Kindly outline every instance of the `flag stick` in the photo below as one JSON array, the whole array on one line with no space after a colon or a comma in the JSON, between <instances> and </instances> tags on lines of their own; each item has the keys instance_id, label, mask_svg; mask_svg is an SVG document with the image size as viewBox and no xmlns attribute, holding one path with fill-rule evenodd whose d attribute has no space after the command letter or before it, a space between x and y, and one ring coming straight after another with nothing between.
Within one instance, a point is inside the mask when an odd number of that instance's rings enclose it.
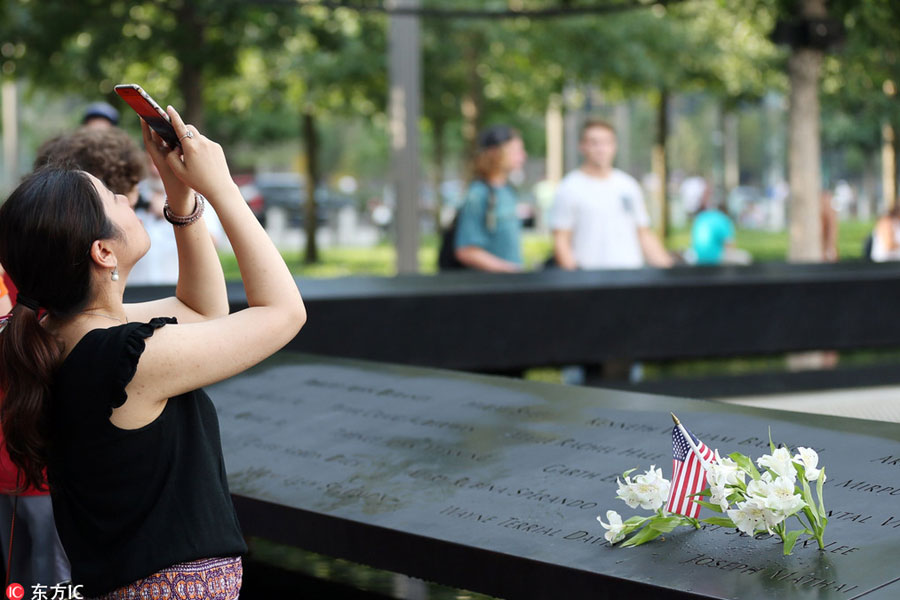
<instances>
[{"instance_id":1,"label":"flag stick","mask_svg":"<svg viewBox=\"0 0 900 600\"><path fill-rule=\"evenodd\" d=\"M692 437L685 429L677 417L672 413L670 413L676 426L678 427L685 439L700 462L705 471L709 471L709 464L703 457L694 443Z\"/></svg>"}]
</instances>

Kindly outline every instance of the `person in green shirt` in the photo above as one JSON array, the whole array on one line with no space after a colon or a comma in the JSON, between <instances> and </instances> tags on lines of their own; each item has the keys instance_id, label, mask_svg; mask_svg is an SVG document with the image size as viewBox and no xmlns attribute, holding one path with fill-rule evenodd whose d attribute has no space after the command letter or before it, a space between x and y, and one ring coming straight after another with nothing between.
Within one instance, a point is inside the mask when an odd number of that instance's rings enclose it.
<instances>
[{"instance_id":1,"label":"person in green shirt","mask_svg":"<svg viewBox=\"0 0 900 600\"><path fill-rule=\"evenodd\" d=\"M460 210L455 237L455 256L464 266L473 269L491 272L517 272L522 270L521 239L521 225L516 211L517 199L516 193L508 183L509 174L523 166L527 157L521 137L517 131L507 126L498 125L488 128L479 137L479 151L475 163L475 179L468 188L465 200Z\"/></svg>"}]
</instances>

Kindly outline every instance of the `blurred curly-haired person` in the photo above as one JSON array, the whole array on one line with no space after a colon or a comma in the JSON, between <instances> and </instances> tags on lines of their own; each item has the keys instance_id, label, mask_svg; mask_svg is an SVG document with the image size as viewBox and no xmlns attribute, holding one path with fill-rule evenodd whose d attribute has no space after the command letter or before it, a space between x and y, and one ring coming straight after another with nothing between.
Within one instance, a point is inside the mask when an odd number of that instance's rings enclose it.
<instances>
[{"instance_id":1,"label":"blurred curly-haired person","mask_svg":"<svg viewBox=\"0 0 900 600\"><path fill-rule=\"evenodd\" d=\"M127 196L132 207L138 202L138 183L145 175L146 155L124 130L116 128L97 129L93 128L81 128L74 132L58 136L44 142L39 149L34 164L35 169L49 165L60 167L75 168L86 171L104 182L111 191Z\"/></svg>"}]
</instances>

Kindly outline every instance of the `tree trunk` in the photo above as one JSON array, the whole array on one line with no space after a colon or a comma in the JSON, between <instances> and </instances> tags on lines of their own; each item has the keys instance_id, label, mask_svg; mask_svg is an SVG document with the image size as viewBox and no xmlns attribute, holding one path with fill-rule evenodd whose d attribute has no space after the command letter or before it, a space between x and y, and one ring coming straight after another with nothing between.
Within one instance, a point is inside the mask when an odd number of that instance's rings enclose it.
<instances>
[{"instance_id":1,"label":"tree trunk","mask_svg":"<svg viewBox=\"0 0 900 600\"><path fill-rule=\"evenodd\" d=\"M659 93L659 101L657 109L657 124L656 139L652 149L652 169L657 179L656 202L659 212L659 220L657 227L661 240L665 240L668 233L669 221L667 197L667 162L666 149L668 126L668 102L669 94L667 89L662 88Z\"/></svg>"},{"instance_id":2,"label":"tree trunk","mask_svg":"<svg viewBox=\"0 0 900 600\"><path fill-rule=\"evenodd\" d=\"M732 108L724 108L722 118L724 171L723 175L725 195L726 197L731 190L739 186L740 182L739 151L739 123L738 116Z\"/></svg>"},{"instance_id":3,"label":"tree trunk","mask_svg":"<svg viewBox=\"0 0 900 600\"><path fill-rule=\"evenodd\" d=\"M443 229L443 224L441 220L443 209L443 200L441 189L445 174L445 122L443 118L439 117L433 121L434 149L434 178L435 200L435 230L439 235Z\"/></svg>"},{"instance_id":4,"label":"tree trunk","mask_svg":"<svg viewBox=\"0 0 900 600\"><path fill-rule=\"evenodd\" d=\"M394 225L397 273L402 274L419 273L418 253L420 248L421 168L419 124L422 112L421 26L419 17L414 14L392 14L389 19L388 69L389 91L388 111L391 135L391 174L396 197ZM420 0L392 0L385 5L392 9L405 9L416 10L420 4Z\"/></svg>"},{"instance_id":5,"label":"tree trunk","mask_svg":"<svg viewBox=\"0 0 900 600\"><path fill-rule=\"evenodd\" d=\"M632 173L636 171L632 149L631 136L631 101L619 101L615 106L613 116L613 121L616 132L617 144L616 160L620 167L627 172Z\"/></svg>"},{"instance_id":6,"label":"tree trunk","mask_svg":"<svg viewBox=\"0 0 900 600\"><path fill-rule=\"evenodd\" d=\"M185 105L181 113L185 123L193 125L201 131L205 131L205 114L203 98L203 89L202 74L199 66L183 63L179 76L179 86L184 96Z\"/></svg>"},{"instance_id":7,"label":"tree trunk","mask_svg":"<svg viewBox=\"0 0 900 600\"><path fill-rule=\"evenodd\" d=\"M304 260L304 264L313 264L319 262L318 249L316 235L318 227L317 218L316 190L319 182L318 159L318 141L314 116L311 109L306 108L302 116L304 145L306 152L306 194L304 210L304 227L306 240Z\"/></svg>"},{"instance_id":8,"label":"tree trunk","mask_svg":"<svg viewBox=\"0 0 900 600\"><path fill-rule=\"evenodd\" d=\"M461 110L463 118L463 125L462 132L464 140L465 154L465 162L467 166L467 178L472 179L472 163L477 151L477 140L480 129L484 103L483 90L483 82L477 71L480 57L480 50L482 38L480 33L472 32L468 37L464 58L466 64L467 78L467 89L461 103Z\"/></svg>"},{"instance_id":9,"label":"tree trunk","mask_svg":"<svg viewBox=\"0 0 900 600\"><path fill-rule=\"evenodd\" d=\"M0 103L2 107L2 124L3 150L3 161L4 169L3 178L0 182L0 191L4 196L7 189L12 189L17 181L19 172L18 159L19 138L18 131L18 113L17 100L18 94L15 79L2 80L2 99Z\"/></svg>"},{"instance_id":10,"label":"tree trunk","mask_svg":"<svg viewBox=\"0 0 900 600\"><path fill-rule=\"evenodd\" d=\"M563 125L564 121L562 109L562 100L560 96L554 94L549 100L545 118L546 154L546 163L545 170L547 179L555 185L564 177L564 148Z\"/></svg>"},{"instance_id":11,"label":"tree trunk","mask_svg":"<svg viewBox=\"0 0 900 600\"><path fill-rule=\"evenodd\" d=\"M861 190L857 198L857 217L861 220L869 220L876 216L879 204L877 194L878 185L877 180L878 176L877 171L875 166L878 161L877 151L867 151L867 160L865 160L863 167Z\"/></svg>"},{"instance_id":12,"label":"tree trunk","mask_svg":"<svg viewBox=\"0 0 900 600\"><path fill-rule=\"evenodd\" d=\"M818 262L823 259L822 236L821 193L820 125L819 82L823 58L823 51L807 48L794 48L789 61L790 92L789 137L790 234L788 259L793 262ZM824 0L802 0L802 17L826 17Z\"/></svg>"},{"instance_id":13,"label":"tree trunk","mask_svg":"<svg viewBox=\"0 0 900 600\"><path fill-rule=\"evenodd\" d=\"M180 113L186 124L192 124L201 131L205 131L205 112L203 96L203 84L202 59L188 49L179 54L181 67L178 78L178 86L184 97L185 104ZM176 17L182 30L189 33L195 44L202 44L205 37L205 25L192 1L184 1L176 10Z\"/></svg>"}]
</instances>

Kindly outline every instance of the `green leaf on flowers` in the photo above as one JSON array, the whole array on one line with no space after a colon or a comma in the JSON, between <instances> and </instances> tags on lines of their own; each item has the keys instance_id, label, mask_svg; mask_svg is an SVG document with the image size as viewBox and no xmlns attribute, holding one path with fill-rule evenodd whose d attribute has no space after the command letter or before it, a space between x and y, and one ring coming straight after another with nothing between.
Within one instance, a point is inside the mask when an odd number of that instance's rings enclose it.
<instances>
[{"instance_id":1,"label":"green leaf on flowers","mask_svg":"<svg viewBox=\"0 0 900 600\"><path fill-rule=\"evenodd\" d=\"M817 511L813 510L811 507L807 506L802 509L802 511L806 516L810 524L814 529L820 527L820 518Z\"/></svg>"},{"instance_id":2,"label":"green leaf on flowers","mask_svg":"<svg viewBox=\"0 0 900 600\"><path fill-rule=\"evenodd\" d=\"M784 537L783 548L783 555L790 555L794 546L799 538L804 532L803 530L795 530L786 533Z\"/></svg>"},{"instance_id":3,"label":"green leaf on flowers","mask_svg":"<svg viewBox=\"0 0 900 600\"><path fill-rule=\"evenodd\" d=\"M806 480L805 471L805 467L801 464L794 462L792 463L797 474L799 480Z\"/></svg>"},{"instance_id":4,"label":"green leaf on flowers","mask_svg":"<svg viewBox=\"0 0 900 600\"><path fill-rule=\"evenodd\" d=\"M620 547L633 547L648 542L664 533L651 527L645 527L633 536L620 544Z\"/></svg>"},{"instance_id":5,"label":"green leaf on flowers","mask_svg":"<svg viewBox=\"0 0 900 600\"><path fill-rule=\"evenodd\" d=\"M823 528L825 523L827 523L827 515L824 504L823 491L823 486L825 479L825 469L823 466L816 483L816 491L818 499L818 510L820 515L823 520Z\"/></svg>"},{"instance_id":6,"label":"green leaf on flowers","mask_svg":"<svg viewBox=\"0 0 900 600\"><path fill-rule=\"evenodd\" d=\"M776 447L772 440L771 431L771 427L769 427L768 430L768 436L769 442L770 452L774 452L776 449Z\"/></svg>"},{"instance_id":7,"label":"green leaf on flowers","mask_svg":"<svg viewBox=\"0 0 900 600\"><path fill-rule=\"evenodd\" d=\"M802 487L801 495L806 502L810 505L814 505L812 496L812 492L808 482L804 476L798 478ZM795 492L796 490L796 486L795 484Z\"/></svg>"},{"instance_id":8,"label":"green leaf on flowers","mask_svg":"<svg viewBox=\"0 0 900 600\"><path fill-rule=\"evenodd\" d=\"M662 533L666 533L671 531L681 525L687 524L682 516L669 516L671 517L657 518L651 520L647 526Z\"/></svg>"},{"instance_id":9,"label":"green leaf on flowers","mask_svg":"<svg viewBox=\"0 0 900 600\"><path fill-rule=\"evenodd\" d=\"M623 525L628 526L637 525L647 520L647 517L633 516L623 522Z\"/></svg>"},{"instance_id":10,"label":"green leaf on flowers","mask_svg":"<svg viewBox=\"0 0 900 600\"><path fill-rule=\"evenodd\" d=\"M721 505L711 503L705 501L695 500L698 504L711 510L718 513L722 513L723 511L720 506Z\"/></svg>"},{"instance_id":11,"label":"green leaf on flowers","mask_svg":"<svg viewBox=\"0 0 900 600\"><path fill-rule=\"evenodd\" d=\"M748 456L736 452L729 455L729 458L735 462L741 469L750 474L753 479L756 480L760 479L760 474L756 467Z\"/></svg>"},{"instance_id":12,"label":"green leaf on flowers","mask_svg":"<svg viewBox=\"0 0 900 600\"><path fill-rule=\"evenodd\" d=\"M637 470L637 468L633 468L624 472L622 475L623 478L627 478L631 473Z\"/></svg>"},{"instance_id":13,"label":"green leaf on flowers","mask_svg":"<svg viewBox=\"0 0 900 600\"><path fill-rule=\"evenodd\" d=\"M820 516L816 508L816 506L812 497L812 492L808 482L804 476L800 476L799 480L802 486L801 496L808 508L808 516L810 519L811 524L818 524L820 520Z\"/></svg>"},{"instance_id":14,"label":"green leaf on flowers","mask_svg":"<svg viewBox=\"0 0 900 600\"><path fill-rule=\"evenodd\" d=\"M732 529L735 529L736 527L732 520L726 517L707 517L709 518L702 519L701 522L713 525L715 525Z\"/></svg>"},{"instance_id":15,"label":"green leaf on flowers","mask_svg":"<svg viewBox=\"0 0 900 600\"><path fill-rule=\"evenodd\" d=\"M710 496L711 494L710 488L707 487L700 491L693 494L691 494L687 497L693 497Z\"/></svg>"}]
</instances>

